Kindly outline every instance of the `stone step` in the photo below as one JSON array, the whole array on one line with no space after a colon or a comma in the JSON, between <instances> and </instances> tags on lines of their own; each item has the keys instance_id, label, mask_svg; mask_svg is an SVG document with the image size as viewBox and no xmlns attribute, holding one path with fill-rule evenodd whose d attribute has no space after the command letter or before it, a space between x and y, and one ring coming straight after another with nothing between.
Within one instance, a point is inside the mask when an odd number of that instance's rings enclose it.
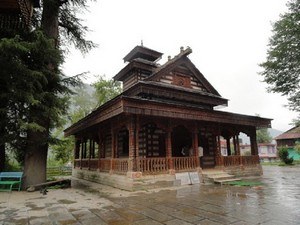
<instances>
[{"instance_id":1,"label":"stone step","mask_svg":"<svg viewBox=\"0 0 300 225\"><path fill-rule=\"evenodd\" d=\"M211 178L215 180L220 180L229 179L235 177L234 175L224 174L219 174L221 175L217 175L209 176L209 178Z\"/></svg>"},{"instance_id":2,"label":"stone step","mask_svg":"<svg viewBox=\"0 0 300 225\"><path fill-rule=\"evenodd\" d=\"M232 178L230 179L220 180L216 180L213 182L218 183L222 185L228 183L226 182L239 181L242 179L236 178Z\"/></svg>"}]
</instances>

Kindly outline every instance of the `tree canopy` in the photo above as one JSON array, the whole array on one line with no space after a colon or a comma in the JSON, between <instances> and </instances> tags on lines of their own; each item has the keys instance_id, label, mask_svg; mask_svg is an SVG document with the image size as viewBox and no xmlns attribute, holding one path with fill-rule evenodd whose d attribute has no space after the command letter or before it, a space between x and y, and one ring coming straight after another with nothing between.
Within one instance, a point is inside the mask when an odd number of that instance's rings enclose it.
<instances>
[{"instance_id":1,"label":"tree canopy","mask_svg":"<svg viewBox=\"0 0 300 225\"><path fill-rule=\"evenodd\" d=\"M46 179L46 165L48 146L53 140L51 133L52 129L58 125L61 121L61 116L65 114L68 108L68 96L70 93L70 85L77 84L77 79L69 78L65 77L61 72L60 67L62 65L66 47L64 44L74 43L75 47L85 53L95 45L92 42L85 39L85 33L88 28L82 25L78 13L86 8L87 0L72 0L68 1L42 0L42 8L34 11L32 27L21 31L11 28L4 32L0 31L0 60L1 66L0 115L0 148L1 158L4 154L6 144L14 145L21 161L24 161L24 186L44 182Z\"/></svg>"},{"instance_id":2,"label":"tree canopy","mask_svg":"<svg viewBox=\"0 0 300 225\"><path fill-rule=\"evenodd\" d=\"M256 131L257 137L257 142L260 143L270 143L272 141L272 137L270 135L270 133L269 133L267 128L262 128L264 129L260 129Z\"/></svg>"},{"instance_id":3,"label":"tree canopy","mask_svg":"<svg viewBox=\"0 0 300 225\"><path fill-rule=\"evenodd\" d=\"M73 154L74 142L74 137L62 137L63 129L68 126L78 121L93 111L96 107L101 105L115 97L117 95L121 93L121 87L120 82L116 82L111 79L106 79L105 76L99 76L97 81L90 86L89 84L83 84L73 89L73 94L70 99L70 106L67 115L62 117L63 121L62 125L56 128L56 131L54 132L55 142L51 144L51 148L55 160L64 163L70 162L72 158Z\"/></svg>"},{"instance_id":4,"label":"tree canopy","mask_svg":"<svg viewBox=\"0 0 300 225\"><path fill-rule=\"evenodd\" d=\"M280 16L279 20L273 24L273 34L269 41L269 47L267 53L267 60L259 65L264 69L261 74L264 78L264 82L268 83L268 91L281 94L287 96L289 109L300 113L300 0L290 0L287 5L288 7L288 11Z\"/></svg>"}]
</instances>

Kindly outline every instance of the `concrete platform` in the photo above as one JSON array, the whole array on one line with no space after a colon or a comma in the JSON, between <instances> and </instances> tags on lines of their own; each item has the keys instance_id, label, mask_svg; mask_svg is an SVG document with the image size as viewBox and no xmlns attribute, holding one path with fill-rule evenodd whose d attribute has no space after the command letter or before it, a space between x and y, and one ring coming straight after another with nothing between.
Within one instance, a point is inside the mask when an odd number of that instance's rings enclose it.
<instances>
[{"instance_id":1,"label":"concrete platform","mask_svg":"<svg viewBox=\"0 0 300 225\"><path fill-rule=\"evenodd\" d=\"M264 185L256 187L242 187L213 185L190 185L171 188L156 189L149 191L129 192L102 185L89 183L79 186L75 185L70 189L49 190L48 194L44 195L38 192L10 192L0 193L0 225L23 224L29 225L48 224L68 224L105 225L112 224L117 225L130 224L147 225L158 224L175 225L210 224L214 225L223 224L246 225L250 224L277 225L285 224L292 225L299 224L300 218L300 181L299 177L300 167L264 167L264 174L259 180Z\"/></svg>"}]
</instances>

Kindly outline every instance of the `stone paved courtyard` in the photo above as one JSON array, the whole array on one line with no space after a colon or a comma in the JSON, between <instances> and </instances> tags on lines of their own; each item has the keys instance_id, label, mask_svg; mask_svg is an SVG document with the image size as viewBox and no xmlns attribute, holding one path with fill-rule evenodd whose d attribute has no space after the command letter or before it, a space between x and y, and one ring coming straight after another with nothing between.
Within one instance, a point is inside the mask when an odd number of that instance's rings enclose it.
<instances>
[{"instance_id":1,"label":"stone paved courtyard","mask_svg":"<svg viewBox=\"0 0 300 225\"><path fill-rule=\"evenodd\" d=\"M170 225L177 224L181 225L196 224L279 224L300 224L300 166L286 167L264 166L264 174L259 180L264 184L256 187L241 187L213 185L195 185L163 190L150 191L142 193L130 193L106 187L99 186L100 192L94 190L96 186L92 187L50 190L47 195L43 195L38 192L29 193L25 192L0 192L0 225L7 224L96 224L137 224L146 225L165 224Z\"/></svg>"}]
</instances>

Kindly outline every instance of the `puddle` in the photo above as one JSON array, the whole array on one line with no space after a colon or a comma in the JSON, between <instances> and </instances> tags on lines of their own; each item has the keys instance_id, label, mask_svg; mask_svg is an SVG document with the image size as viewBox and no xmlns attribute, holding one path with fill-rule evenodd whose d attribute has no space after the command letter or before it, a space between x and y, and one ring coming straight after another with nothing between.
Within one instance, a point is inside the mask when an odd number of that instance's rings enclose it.
<instances>
[{"instance_id":1,"label":"puddle","mask_svg":"<svg viewBox=\"0 0 300 225\"><path fill-rule=\"evenodd\" d=\"M78 202L70 200L64 199L60 199L62 200L58 200L58 203L65 204L73 204Z\"/></svg>"},{"instance_id":2,"label":"puddle","mask_svg":"<svg viewBox=\"0 0 300 225\"><path fill-rule=\"evenodd\" d=\"M36 204L29 202L30 203L26 203L25 206L30 208L32 210L40 210L45 209L46 206L42 207L38 207Z\"/></svg>"}]
</instances>

